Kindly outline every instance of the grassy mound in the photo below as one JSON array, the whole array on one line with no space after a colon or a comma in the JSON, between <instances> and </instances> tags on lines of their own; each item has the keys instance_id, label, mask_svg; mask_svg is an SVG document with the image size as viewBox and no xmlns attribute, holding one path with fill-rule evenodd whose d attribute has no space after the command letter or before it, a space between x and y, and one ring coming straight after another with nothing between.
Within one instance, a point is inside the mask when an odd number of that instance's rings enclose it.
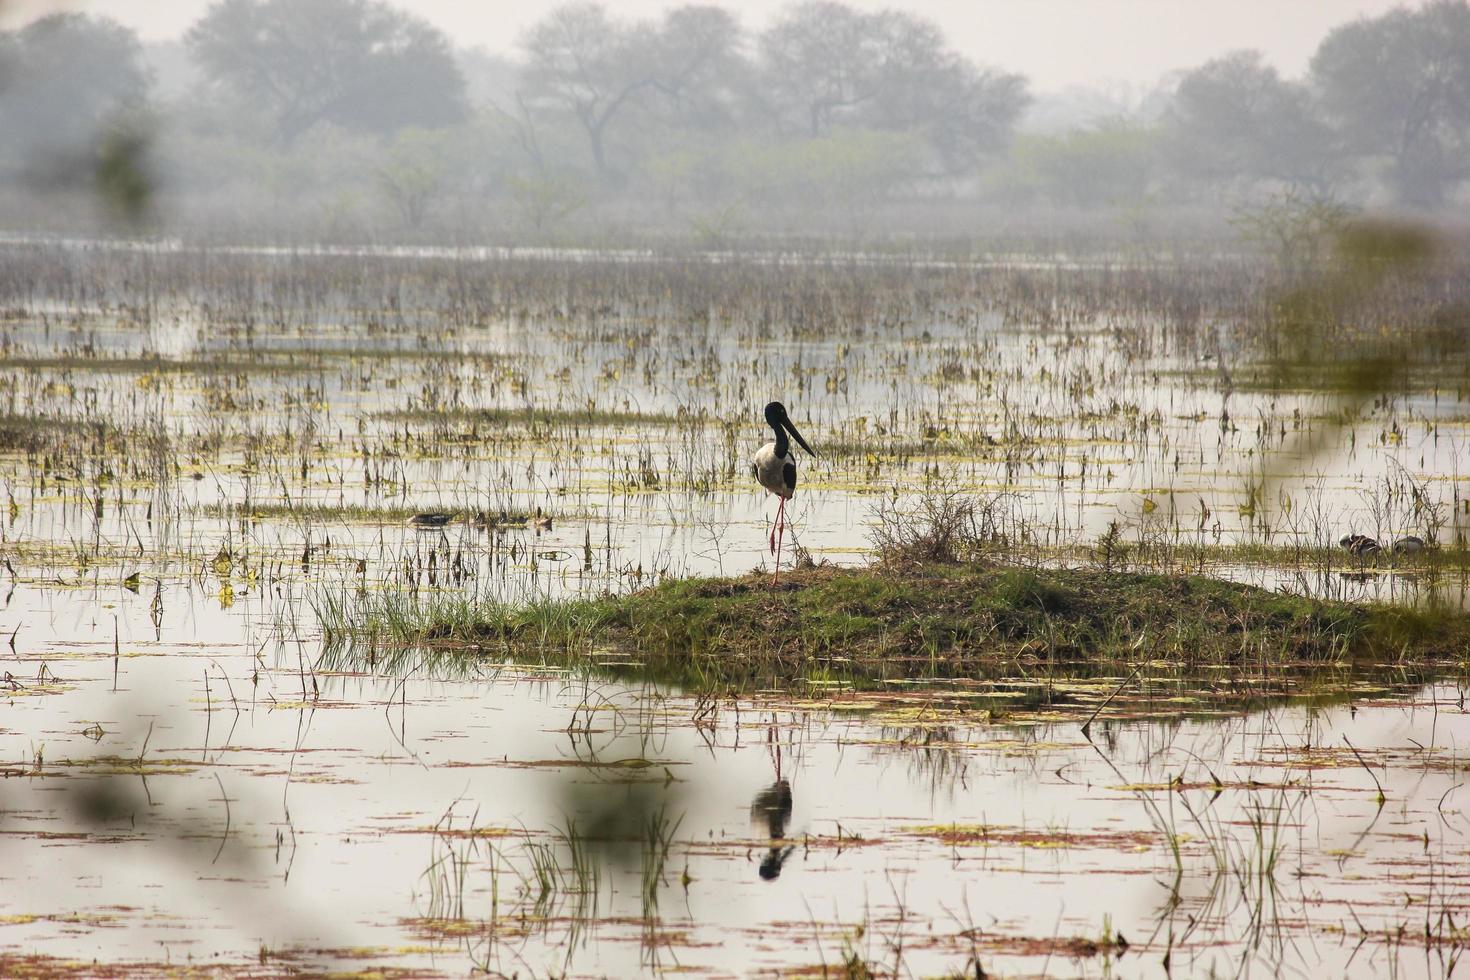
<instances>
[{"instance_id":1,"label":"grassy mound","mask_svg":"<svg viewBox=\"0 0 1470 980\"><path fill-rule=\"evenodd\" d=\"M615 675L652 677L696 690L719 691L837 682L865 687L899 680L940 682L1028 675L1039 669L1081 676L1146 662L1162 670L1264 672L1365 661L1424 664L1461 660L1470 649L1470 619L1464 613L1323 602L1207 578L957 564L933 563L903 567L815 568L786 574L776 589L765 575L674 581L621 597L488 608L459 604L427 609L419 616L379 615L366 632L375 638L466 655L496 655L553 664L590 666Z\"/></svg>"}]
</instances>

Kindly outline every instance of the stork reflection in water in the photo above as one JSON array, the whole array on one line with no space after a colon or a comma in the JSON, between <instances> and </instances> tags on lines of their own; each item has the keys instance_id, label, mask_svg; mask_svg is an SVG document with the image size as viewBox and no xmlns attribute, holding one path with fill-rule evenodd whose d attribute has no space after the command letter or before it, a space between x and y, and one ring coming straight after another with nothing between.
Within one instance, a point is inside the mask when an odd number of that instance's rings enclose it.
<instances>
[{"instance_id":1,"label":"stork reflection in water","mask_svg":"<svg viewBox=\"0 0 1470 980\"><path fill-rule=\"evenodd\" d=\"M784 843L786 830L792 814L793 802L791 787L787 780L779 778L776 783L758 792L753 800L750 812L752 825L758 833L763 829L770 843L770 847L759 868L760 877L765 880L773 880L779 877L784 863L794 849L794 845Z\"/></svg>"}]
</instances>

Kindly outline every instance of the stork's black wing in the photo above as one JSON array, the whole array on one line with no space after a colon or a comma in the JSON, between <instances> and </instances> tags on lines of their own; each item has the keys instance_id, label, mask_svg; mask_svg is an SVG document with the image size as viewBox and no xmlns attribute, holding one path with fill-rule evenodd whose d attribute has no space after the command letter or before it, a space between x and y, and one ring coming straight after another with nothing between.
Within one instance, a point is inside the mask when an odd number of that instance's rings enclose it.
<instances>
[{"instance_id":1,"label":"stork's black wing","mask_svg":"<svg viewBox=\"0 0 1470 980\"><path fill-rule=\"evenodd\" d=\"M789 492L794 493L797 485L797 476L796 467L793 462L786 462L783 467L783 481Z\"/></svg>"}]
</instances>

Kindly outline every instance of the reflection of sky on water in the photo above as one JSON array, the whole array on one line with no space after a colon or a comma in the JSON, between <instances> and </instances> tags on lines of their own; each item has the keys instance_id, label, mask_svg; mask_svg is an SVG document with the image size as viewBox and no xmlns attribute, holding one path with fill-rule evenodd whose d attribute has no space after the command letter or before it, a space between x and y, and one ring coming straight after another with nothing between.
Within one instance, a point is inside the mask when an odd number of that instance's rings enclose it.
<instances>
[{"instance_id":1,"label":"reflection of sky on water","mask_svg":"<svg viewBox=\"0 0 1470 980\"><path fill-rule=\"evenodd\" d=\"M900 903L911 933L905 960L920 975L963 965L963 929L983 929L986 969L1041 969L1041 960L1007 956L1006 937L1098 939L1107 920L1135 946L1120 966L1155 973L1172 920L1176 974L1254 961L1264 970L1346 965L1358 935L1344 903L1372 930L1405 921L1404 894L1460 910L1468 897L1451 870L1465 859L1467 823L1455 799L1470 725L1453 687L1423 693L1414 703L1269 711L1226 721L1094 726L1095 751L1072 723L942 728L725 703L709 728L691 726L693 702L506 671L493 680L317 676L289 644L263 643L246 602L223 614L210 596L174 594L157 643L144 599L21 587L6 615L23 617L12 675L31 688L43 659L60 692L13 697L0 738L8 879L2 916L58 916L4 925L0 939L8 948L109 958L250 958L258 948L408 947L431 898L425 869L464 838L436 842L426 828L500 828L512 837L480 837L466 877L465 915L489 914L489 843L514 864L528 834L545 841L563 824L566 779L602 789L589 798L630 801L630 778L658 799L667 782L683 814L657 906L665 928L684 936L662 952L686 966L731 967L730 943L741 949L741 970L816 959L810 922L856 924L870 917L869 953L882 962ZM624 975L640 969L637 866L609 874L594 923L573 955L573 972ZM1233 868L1256 855L1250 816L1281 812L1269 825L1280 846L1271 926L1251 949L1250 908L1232 874L1216 878L1212 842ZM558 967L568 924L558 918L541 929L509 928L500 954L543 970ZM459 974L481 950L452 935L420 953L385 952L384 959ZM760 874L774 844L757 802L786 780L790 805L779 877ZM1159 817L1183 840L1182 904L1156 934L1173 870ZM86 788L102 785L116 798L93 826L75 809ZM1389 801L1377 815L1376 789L1344 739L1374 764ZM648 769L528 764L638 759L655 761ZM1102 960L1061 958L1047 969L1096 975ZM513 920L515 877L502 868L499 913ZM1384 971L1389 952L1374 941L1354 965ZM992 840L956 844L943 836L949 824ZM1423 954L1399 952L1406 976L1425 971ZM836 932L823 933L829 963L841 954ZM113 691L113 613L122 655ZM1304 939L1302 916L1315 923L1315 939ZM146 737L143 776L132 769Z\"/></svg>"}]
</instances>

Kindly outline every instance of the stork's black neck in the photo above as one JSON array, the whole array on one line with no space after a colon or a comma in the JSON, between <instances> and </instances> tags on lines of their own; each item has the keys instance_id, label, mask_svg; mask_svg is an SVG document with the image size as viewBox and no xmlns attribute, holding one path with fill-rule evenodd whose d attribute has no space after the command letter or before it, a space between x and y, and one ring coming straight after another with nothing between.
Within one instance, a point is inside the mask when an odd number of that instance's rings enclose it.
<instances>
[{"instance_id":1,"label":"stork's black neck","mask_svg":"<svg viewBox=\"0 0 1470 980\"><path fill-rule=\"evenodd\" d=\"M784 427L778 424L774 424L773 428L775 432L775 454L778 459L783 459L789 454L789 439Z\"/></svg>"},{"instance_id":2,"label":"stork's black neck","mask_svg":"<svg viewBox=\"0 0 1470 980\"><path fill-rule=\"evenodd\" d=\"M784 459L789 451L789 441L785 426L785 409L779 402L771 402L765 408L764 417L775 433L775 454L778 459Z\"/></svg>"}]
</instances>

